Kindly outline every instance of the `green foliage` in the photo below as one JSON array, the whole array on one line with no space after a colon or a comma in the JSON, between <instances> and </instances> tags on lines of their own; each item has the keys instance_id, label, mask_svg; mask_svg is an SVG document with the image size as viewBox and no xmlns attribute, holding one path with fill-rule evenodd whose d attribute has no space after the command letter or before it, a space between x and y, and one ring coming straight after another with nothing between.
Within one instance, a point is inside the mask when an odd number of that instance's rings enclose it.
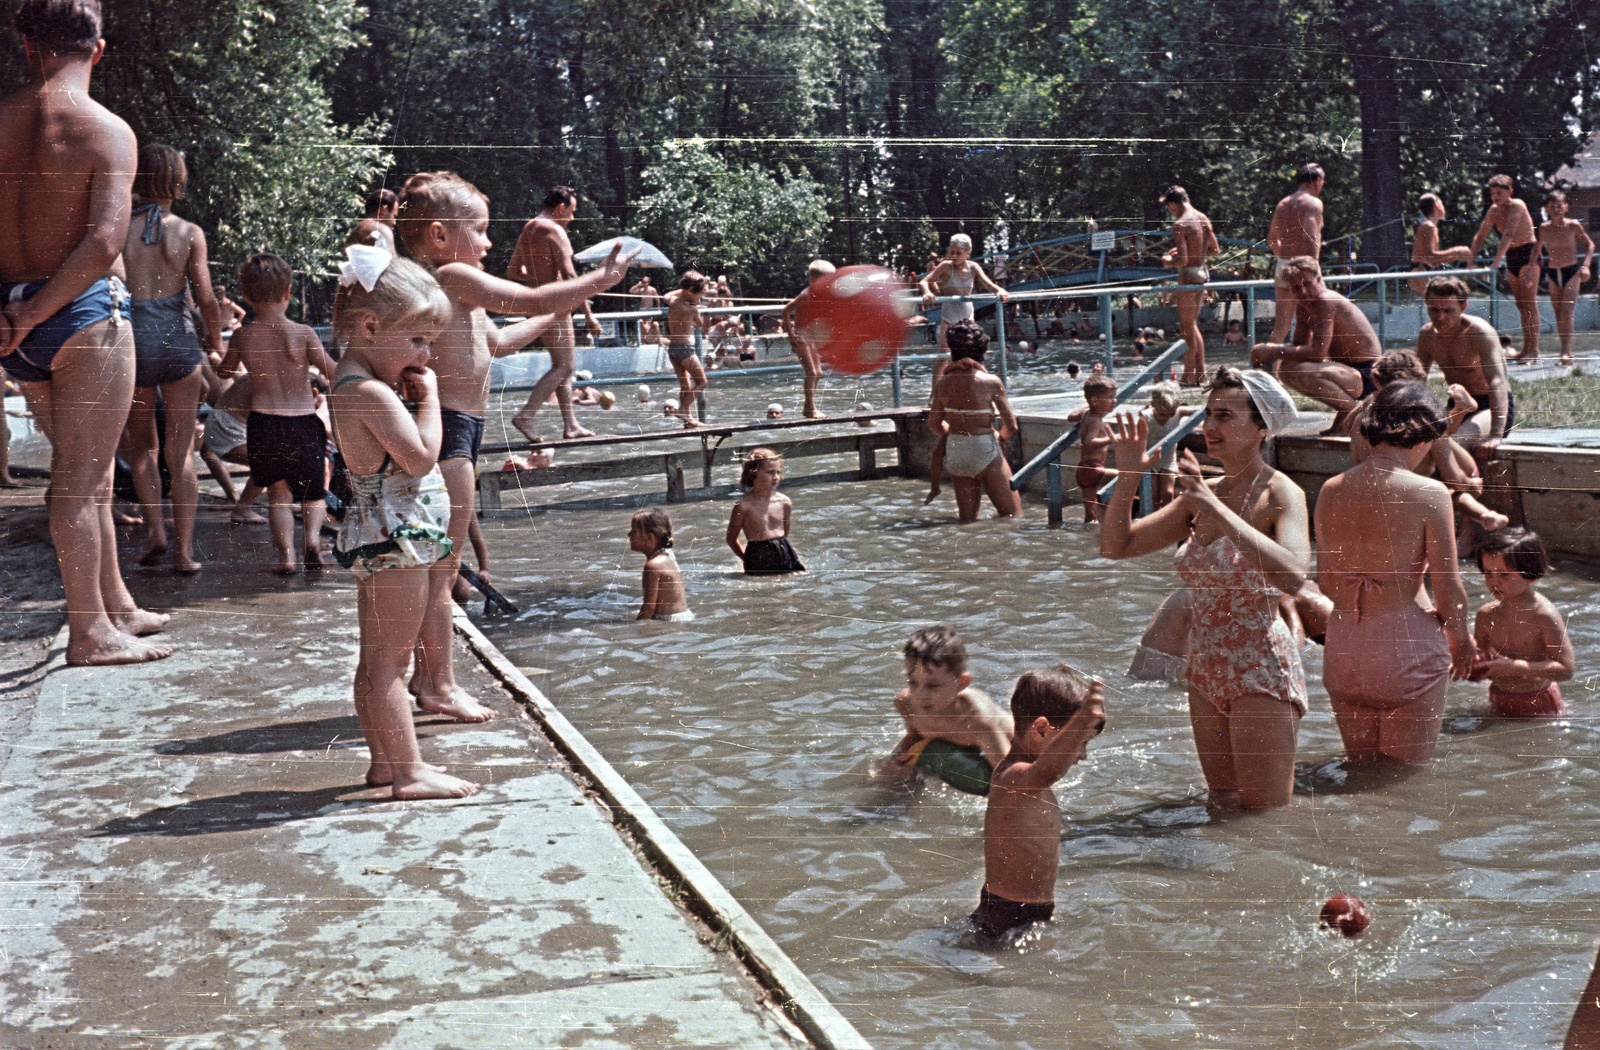
<instances>
[{"instance_id":1,"label":"green foliage","mask_svg":"<svg viewBox=\"0 0 1600 1050\"><path fill-rule=\"evenodd\" d=\"M637 203L639 234L662 248L681 270L695 268L708 275L735 274L747 288L772 289L803 284L806 263L820 250L827 214L820 187L804 176L781 168L776 177L760 166L726 162L700 140L662 145L655 162L645 169L641 178L650 193Z\"/></svg>"}]
</instances>

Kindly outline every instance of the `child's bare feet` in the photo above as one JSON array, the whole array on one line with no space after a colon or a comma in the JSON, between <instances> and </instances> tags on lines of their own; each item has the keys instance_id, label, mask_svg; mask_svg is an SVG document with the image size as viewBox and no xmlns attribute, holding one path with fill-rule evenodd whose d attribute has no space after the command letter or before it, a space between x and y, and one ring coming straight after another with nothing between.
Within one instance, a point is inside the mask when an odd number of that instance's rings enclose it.
<instances>
[{"instance_id":1,"label":"child's bare feet","mask_svg":"<svg viewBox=\"0 0 1600 1050\"><path fill-rule=\"evenodd\" d=\"M153 566L159 564L166 556L169 549L165 541L152 542L137 560L138 564L142 566Z\"/></svg>"},{"instance_id":2,"label":"child's bare feet","mask_svg":"<svg viewBox=\"0 0 1600 1050\"><path fill-rule=\"evenodd\" d=\"M141 637L160 632L170 620L170 614L156 613L140 608L136 608L128 612L110 613L109 617L116 628L124 634L135 637Z\"/></svg>"},{"instance_id":3,"label":"child's bare feet","mask_svg":"<svg viewBox=\"0 0 1600 1050\"><path fill-rule=\"evenodd\" d=\"M1573 365L1573 356L1569 353L1565 353L1560 356L1560 364L1565 365Z\"/></svg>"},{"instance_id":4,"label":"child's bare feet","mask_svg":"<svg viewBox=\"0 0 1600 1050\"><path fill-rule=\"evenodd\" d=\"M200 573L204 566L192 557L184 557L174 552L173 561L173 570L176 575L185 576L191 576Z\"/></svg>"},{"instance_id":5,"label":"child's bare feet","mask_svg":"<svg viewBox=\"0 0 1600 1050\"><path fill-rule=\"evenodd\" d=\"M575 427L564 431L564 439L569 440L591 436L595 436L594 432L585 428L580 426Z\"/></svg>"},{"instance_id":6,"label":"child's bare feet","mask_svg":"<svg viewBox=\"0 0 1600 1050\"><path fill-rule=\"evenodd\" d=\"M229 516L229 525L257 524L266 524L268 519L255 511L247 509L243 511L236 510Z\"/></svg>"},{"instance_id":7,"label":"child's bare feet","mask_svg":"<svg viewBox=\"0 0 1600 1050\"><path fill-rule=\"evenodd\" d=\"M930 504L942 493L942 488L938 482L934 482L931 486L929 491L923 502L925 506Z\"/></svg>"},{"instance_id":8,"label":"child's bare feet","mask_svg":"<svg viewBox=\"0 0 1600 1050\"><path fill-rule=\"evenodd\" d=\"M391 785L394 779L392 770L388 763L372 762L365 777L365 783L370 787L382 787ZM441 773L448 771L446 766L427 763L421 763L421 768L426 771Z\"/></svg>"},{"instance_id":9,"label":"child's bare feet","mask_svg":"<svg viewBox=\"0 0 1600 1050\"><path fill-rule=\"evenodd\" d=\"M426 692L417 687L412 690L417 706L425 712L445 715L458 721L474 723L492 720L497 715L493 710L481 704L459 685L444 693Z\"/></svg>"},{"instance_id":10,"label":"child's bare feet","mask_svg":"<svg viewBox=\"0 0 1600 1050\"><path fill-rule=\"evenodd\" d=\"M686 429L695 429L702 428L707 425L692 417L692 415L685 413L680 416Z\"/></svg>"},{"instance_id":11,"label":"child's bare feet","mask_svg":"<svg viewBox=\"0 0 1600 1050\"><path fill-rule=\"evenodd\" d=\"M303 552L306 571L315 571L323 569L325 565L320 548L314 547L306 547Z\"/></svg>"},{"instance_id":12,"label":"child's bare feet","mask_svg":"<svg viewBox=\"0 0 1600 1050\"><path fill-rule=\"evenodd\" d=\"M292 576L298 572L298 565L291 554L283 560L273 567L272 571L278 575L287 576Z\"/></svg>"},{"instance_id":13,"label":"child's bare feet","mask_svg":"<svg viewBox=\"0 0 1600 1050\"><path fill-rule=\"evenodd\" d=\"M402 779L397 777L392 786L392 797L397 800L413 800L463 798L478 794L481 785L425 767Z\"/></svg>"},{"instance_id":14,"label":"child's bare feet","mask_svg":"<svg viewBox=\"0 0 1600 1050\"><path fill-rule=\"evenodd\" d=\"M149 643L113 627L107 628L69 639L66 660L70 666L94 666L119 665L153 661L169 657L175 650L174 646Z\"/></svg>"}]
</instances>

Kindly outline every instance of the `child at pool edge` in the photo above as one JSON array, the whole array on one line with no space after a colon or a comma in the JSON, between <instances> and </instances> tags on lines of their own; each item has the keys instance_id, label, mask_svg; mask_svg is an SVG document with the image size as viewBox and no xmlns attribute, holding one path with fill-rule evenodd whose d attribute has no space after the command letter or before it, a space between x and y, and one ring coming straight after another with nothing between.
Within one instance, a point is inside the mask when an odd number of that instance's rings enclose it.
<instances>
[{"instance_id":1,"label":"child at pool edge","mask_svg":"<svg viewBox=\"0 0 1600 1050\"><path fill-rule=\"evenodd\" d=\"M642 580L642 602L636 619L682 622L693 620L695 615L688 607L683 579L672 548L672 522L668 513L656 507L634 513L630 526L629 540L630 548L646 557Z\"/></svg>"},{"instance_id":2,"label":"child at pool edge","mask_svg":"<svg viewBox=\"0 0 1600 1050\"><path fill-rule=\"evenodd\" d=\"M783 460L774 450L762 447L752 450L744 461L740 484L748 491L734 504L726 536L726 542L743 564L746 575L770 575L804 571L804 567L788 540L792 509L792 501L777 491L783 475ZM739 538L742 531L746 542L741 548Z\"/></svg>"},{"instance_id":3,"label":"child at pool edge","mask_svg":"<svg viewBox=\"0 0 1600 1050\"><path fill-rule=\"evenodd\" d=\"M1099 681L1087 679L1064 663L1056 668L1029 672L1020 678L1010 699L1015 728L1008 756L994 769L985 817L985 882L972 921L982 939L995 942L1013 929L1050 919L1054 911L1054 890L1060 860L1061 816L1053 785L1075 764L1086 757L1088 742L1105 727L1104 688Z\"/></svg>"},{"instance_id":4,"label":"child at pool edge","mask_svg":"<svg viewBox=\"0 0 1600 1050\"><path fill-rule=\"evenodd\" d=\"M1079 421L1081 453L1074 478L1081 490L1086 524L1098 523L1104 514L1104 506L1099 499L1099 488L1117 475L1104 467L1112 439L1110 428L1105 424L1105 417L1115 409L1117 404L1115 380L1103 375L1091 375L1083 384L1082 392L1087 404L1087 410Z\"/></svg>"},{"instance_id":5,"label":"child at pool edge","mask_svg":"<svg viewBox=\"0 0 1600 1050\"><path fill-rule=\"evenodd\" d=\"M1475 557L1494 599L1479 609L1474 631L1478 654L1469 678L1489 681L1492 713L1502 717L1561 717L1566 711L1558 683L1570 679L1575 672L1575 655L1562 616L1552 603L1535 589L1535 582L1549 572L1548 560L1539 536L1530 529L1510 526L1487 534Z\"/></svg>"},{"instance_id":6,"label":"child at pool edge","mask_svg":"<svg viewBox=\"0 0 1600 1050\"><path fill-rule=\"evenodd\" d=\"M349 246L334 307L333 337L344 348L330 397L332 415L353 490L335 545L336 558L356 575L360 648L354 686L355 709L372 758L365 780L371 786L389 786L395 800L467 797L480 787L421 761L405 678L421 633L429 596L430 567L452 551L446 527L451 503L436 465L443 434L436 377L427 367L431 345L451 318L451 304L433 277L418 264L392 256L384 248Z\"/></svg>"},{"instance_id":7,"label":"child at pool edge","mask_svg":"<svg viewBox=\"0 0 1600 1050\"><path fill-rule=\"evenodd\" d=\"M946 625L938 625L913 632L903 650L907 686L894 697L894 707L905 723L905 732L888 755L879 763L875 775L880 779L907 784L915 779L917 764L924 748L933 740L947 741L961 748L980 750L992 774L1010 751L1013 732L1013 719L982 692L970 688L972 679L967 670L967 652L956 630Z\"/></svg>"}]
</instances>

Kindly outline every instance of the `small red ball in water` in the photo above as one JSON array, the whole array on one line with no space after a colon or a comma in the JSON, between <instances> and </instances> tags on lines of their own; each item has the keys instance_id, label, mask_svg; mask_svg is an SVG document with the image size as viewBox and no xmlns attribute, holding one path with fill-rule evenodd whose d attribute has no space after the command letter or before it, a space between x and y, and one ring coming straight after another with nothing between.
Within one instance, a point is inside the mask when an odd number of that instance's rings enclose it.
<instances>
[{"instance_id":1,"label":"small red ball in water","mask_svg":"<svg viewBox=\"0 0 1600 1050\"><path fill-rule=\"evenodd\" d=\"M1337 894L1329 899L1323 907L1321 914L1321 924L1337 930L1347 937L1355 937L1362 933L1369 925L1372 919L1371 909L1360 899L1348 894Z\"/></svg>"}]
</instances>

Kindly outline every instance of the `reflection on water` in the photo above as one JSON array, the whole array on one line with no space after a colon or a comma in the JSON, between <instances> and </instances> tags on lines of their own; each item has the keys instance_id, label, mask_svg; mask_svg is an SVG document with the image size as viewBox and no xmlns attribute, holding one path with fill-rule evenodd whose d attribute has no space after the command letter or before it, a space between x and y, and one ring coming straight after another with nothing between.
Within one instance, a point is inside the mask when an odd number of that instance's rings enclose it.
<instances>
[{"instance_id":1,"label":"reflection on water","mask_svg":"<svg viewBox=\"0 0 1600 1050\"><path fill-rule=\"evenodd\" d=\"M1543 588L1569 618L1581 675L1567 690L1572 720L1535 724L1488 721L1483 685L1453 687L1451 725L1430 773L1365 785L1344 769L1315 650L1308 660L1313 709L1302 726L1300 788L1291 812L1214 821L1206 812L1182 691L1124 677L1142 625L1174 581L1166 556L1113 566L1095 557L1092 531L1048 528L1037 505L1022 523L956 527L950 498L923 509L923 481L795 487L793 541L812 571L784 580L744 579L723 543L728 504L673 506L677 548L697 620L687 624L635 623L642 559L627 550L627 510L548 513L529 520L487 522L498 582L525 612L488 630L878 1047L1087 1046L1367 1047L1558 1044L1594 955L1600 847L1586 831L1600 815L1600 759L1592 710L1600 660L1600 587L1572 571L1558 572ZM930 782L912 793L884 791L866 773L900 733L890 702L903 677L898 652L912 629L943 620L966 637L975 683L1003 700L1019 673L1065 659L1106 679L1110 727L1059 787L1065 819L1056 920L1004 951L977 951L964 926L981 886L983 801ZM1363 896L1377 916L1364 937L1348 941L1316 928L1322 901L1337 891ZM1479 578L1468 573L1475 604L1487 599Z\"/></svg>"}]
</instances>

